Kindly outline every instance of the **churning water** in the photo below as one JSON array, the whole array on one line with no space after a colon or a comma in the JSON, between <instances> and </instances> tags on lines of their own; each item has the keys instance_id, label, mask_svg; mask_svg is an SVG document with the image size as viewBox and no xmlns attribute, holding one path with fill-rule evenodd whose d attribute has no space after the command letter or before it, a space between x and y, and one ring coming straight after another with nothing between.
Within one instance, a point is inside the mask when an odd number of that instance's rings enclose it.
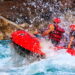
<instances>
[{"instance_id":1,"label":"churning water","mask_svg":"<svg viewBox=\"0 0 75 75\"><path fill-rule=\"evenodd\" d=\"M64 50L59 52L57 52L59 53L55 55L45 59L41 59L40 61L35 61L32 63L26 65L24 64L29 62L26 62L26 59L16 54L16 52L14 55L14 51L12 47L11 49L10 43L11 45L11 41L9 40L1 40L0 43L0 74L3 75L75 75L75 56L72 56L66 53L65 52Z\"/></svg>"}]
</instances>

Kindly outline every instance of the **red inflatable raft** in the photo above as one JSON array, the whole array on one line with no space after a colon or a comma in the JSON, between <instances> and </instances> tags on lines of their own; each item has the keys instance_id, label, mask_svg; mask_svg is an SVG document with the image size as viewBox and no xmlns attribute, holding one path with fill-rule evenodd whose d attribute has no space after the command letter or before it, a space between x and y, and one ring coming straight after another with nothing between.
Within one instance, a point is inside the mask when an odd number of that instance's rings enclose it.
<instances>
[{"instance_id":1,"label":"red inflatable raft","mask_svg":"<svg viewBox=\"0 0 75 75\"><path fill-rule=\"evenodd\" d=\"M75 50L71 48L67 48L60 46L58 46L54 48L57 52L57 50L65 49L67 53L68 53L73 56L75 56Z\"/></svg>"},{"instance_id":2,"label":"red inflatable raft","mask_svg":"<svg viewBox=\"0 0 75 75\"><path fill-rule=\"evenodd\" d=\"M41 55L45 55L46 54L41 51L40 40L38 38L31 34L23 30L19 30L17 31L12 33L11 37L13 42L18 45L24 48L25 48L25 49L30 51ZM54 47L58 49L57 50L65 49L67 53L71 54L71 55L75 56L75 50L71 49L67 49L63 47Z\"/></svg>"},{"instance_id":3,"label":"red inflatable raft","mask_svg":"<svg viewBox=\"0 0 75 75\"><path fill-rule=\"evenodd\" d=\"M39 43L40 40L33 35L27 32L22 30L18 30L18 31L12 33L11 37L13 42L18 45L32 52L42 55L44 55L44 54L41 50L40 41Z\"/></svg>"}]
</instances>

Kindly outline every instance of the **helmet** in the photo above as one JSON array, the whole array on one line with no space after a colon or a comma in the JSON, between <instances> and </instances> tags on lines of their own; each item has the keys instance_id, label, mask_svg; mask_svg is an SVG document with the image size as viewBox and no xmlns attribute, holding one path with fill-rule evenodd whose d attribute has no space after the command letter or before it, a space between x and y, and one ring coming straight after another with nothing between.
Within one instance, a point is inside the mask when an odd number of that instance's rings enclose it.
<instances>
[{"instance_id":1,"label":"helmet","mask_svg":"<svg viewBox=\"0 0 75 75\"><path fill-rule=\"evenodd\" d=\"M60 23L61 22L60 18L56 18L52 21L55 23Z\"/></svg>"},{"instance_id":2,"label":"helmet","mask_svg":"<svg viewBox=\"0 0 75 75\"><path fill-rule=\"evenodd\" d=\"M71 30L75 30L75 25L73 24L71 25L70 26Z\"/></svg>"}]
</instances>

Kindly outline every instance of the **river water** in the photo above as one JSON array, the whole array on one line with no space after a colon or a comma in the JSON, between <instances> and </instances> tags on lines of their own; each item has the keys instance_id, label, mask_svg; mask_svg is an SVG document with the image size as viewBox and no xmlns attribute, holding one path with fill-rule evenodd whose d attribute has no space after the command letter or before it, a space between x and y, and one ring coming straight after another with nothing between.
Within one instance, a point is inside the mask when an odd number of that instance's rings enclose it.
<instances>
[{"instance_id":1,"label":"river water","mask_svg":"<svg viewBox=\"0 0 75 75\"><path fill-rule=\"evenodd\" d=\"M45 59L41 59L40 61L35 61L32 63L25 65L25 61L27 64L28 62L27 63L25 59L25 58L18 56L20 55L14 54L14 51L12 47L11 49L10 43L11 45L11 41L9 40L1 40L0 43L0 74L3 75L75 75L75 56L72 56L62 51L55 55Z\"/></svg>"}]
</instances>

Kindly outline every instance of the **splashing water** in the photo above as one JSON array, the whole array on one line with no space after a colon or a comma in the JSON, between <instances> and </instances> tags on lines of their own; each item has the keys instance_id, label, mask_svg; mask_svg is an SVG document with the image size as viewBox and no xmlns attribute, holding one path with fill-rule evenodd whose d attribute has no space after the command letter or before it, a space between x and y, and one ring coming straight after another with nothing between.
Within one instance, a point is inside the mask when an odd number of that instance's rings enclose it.
<instances>
[{"instance_id":1,"label":"splashing water","mask_svg":"<svg viewBox=\"0 0 75 75\"><path fill-rule=\"evenodd\" d=\"M53 49L54 47L52 43L50 42L52 41L46 41L45 39L41 39L41 43L40 44L42 48L41 47L42 52L44 52L45 53L47 58L55 55L55 51Z\"/></svg>"},{"instance_id":2,"label":"splashing water","mask_svg":"<svg viewBox=\"0 0 75 75\"><path fill-rule=\"evenodd\" d=\"M10 45L10 42L5 40L2 40L0 44L0 61L1 59L0 64L0 74L5 75L12 75L10 74L15 75L13 74L20 75L18 74L23 75L74 75L75 73L75 69L74 71L75 67L75 63L74 65L75 61L75 56L72 56L62 51L55 55L47 58L45 59L41 59L40 61L36 61L28 65L23 64L27 61L23 59L26 59L22 57L21 58L18 54L17 57L15 53L15 56L13 52L12 54L13 50L12 48L11 50L9 43ZM14 60L15 59L17 60Z\"/></svg>"}]
</instances>

